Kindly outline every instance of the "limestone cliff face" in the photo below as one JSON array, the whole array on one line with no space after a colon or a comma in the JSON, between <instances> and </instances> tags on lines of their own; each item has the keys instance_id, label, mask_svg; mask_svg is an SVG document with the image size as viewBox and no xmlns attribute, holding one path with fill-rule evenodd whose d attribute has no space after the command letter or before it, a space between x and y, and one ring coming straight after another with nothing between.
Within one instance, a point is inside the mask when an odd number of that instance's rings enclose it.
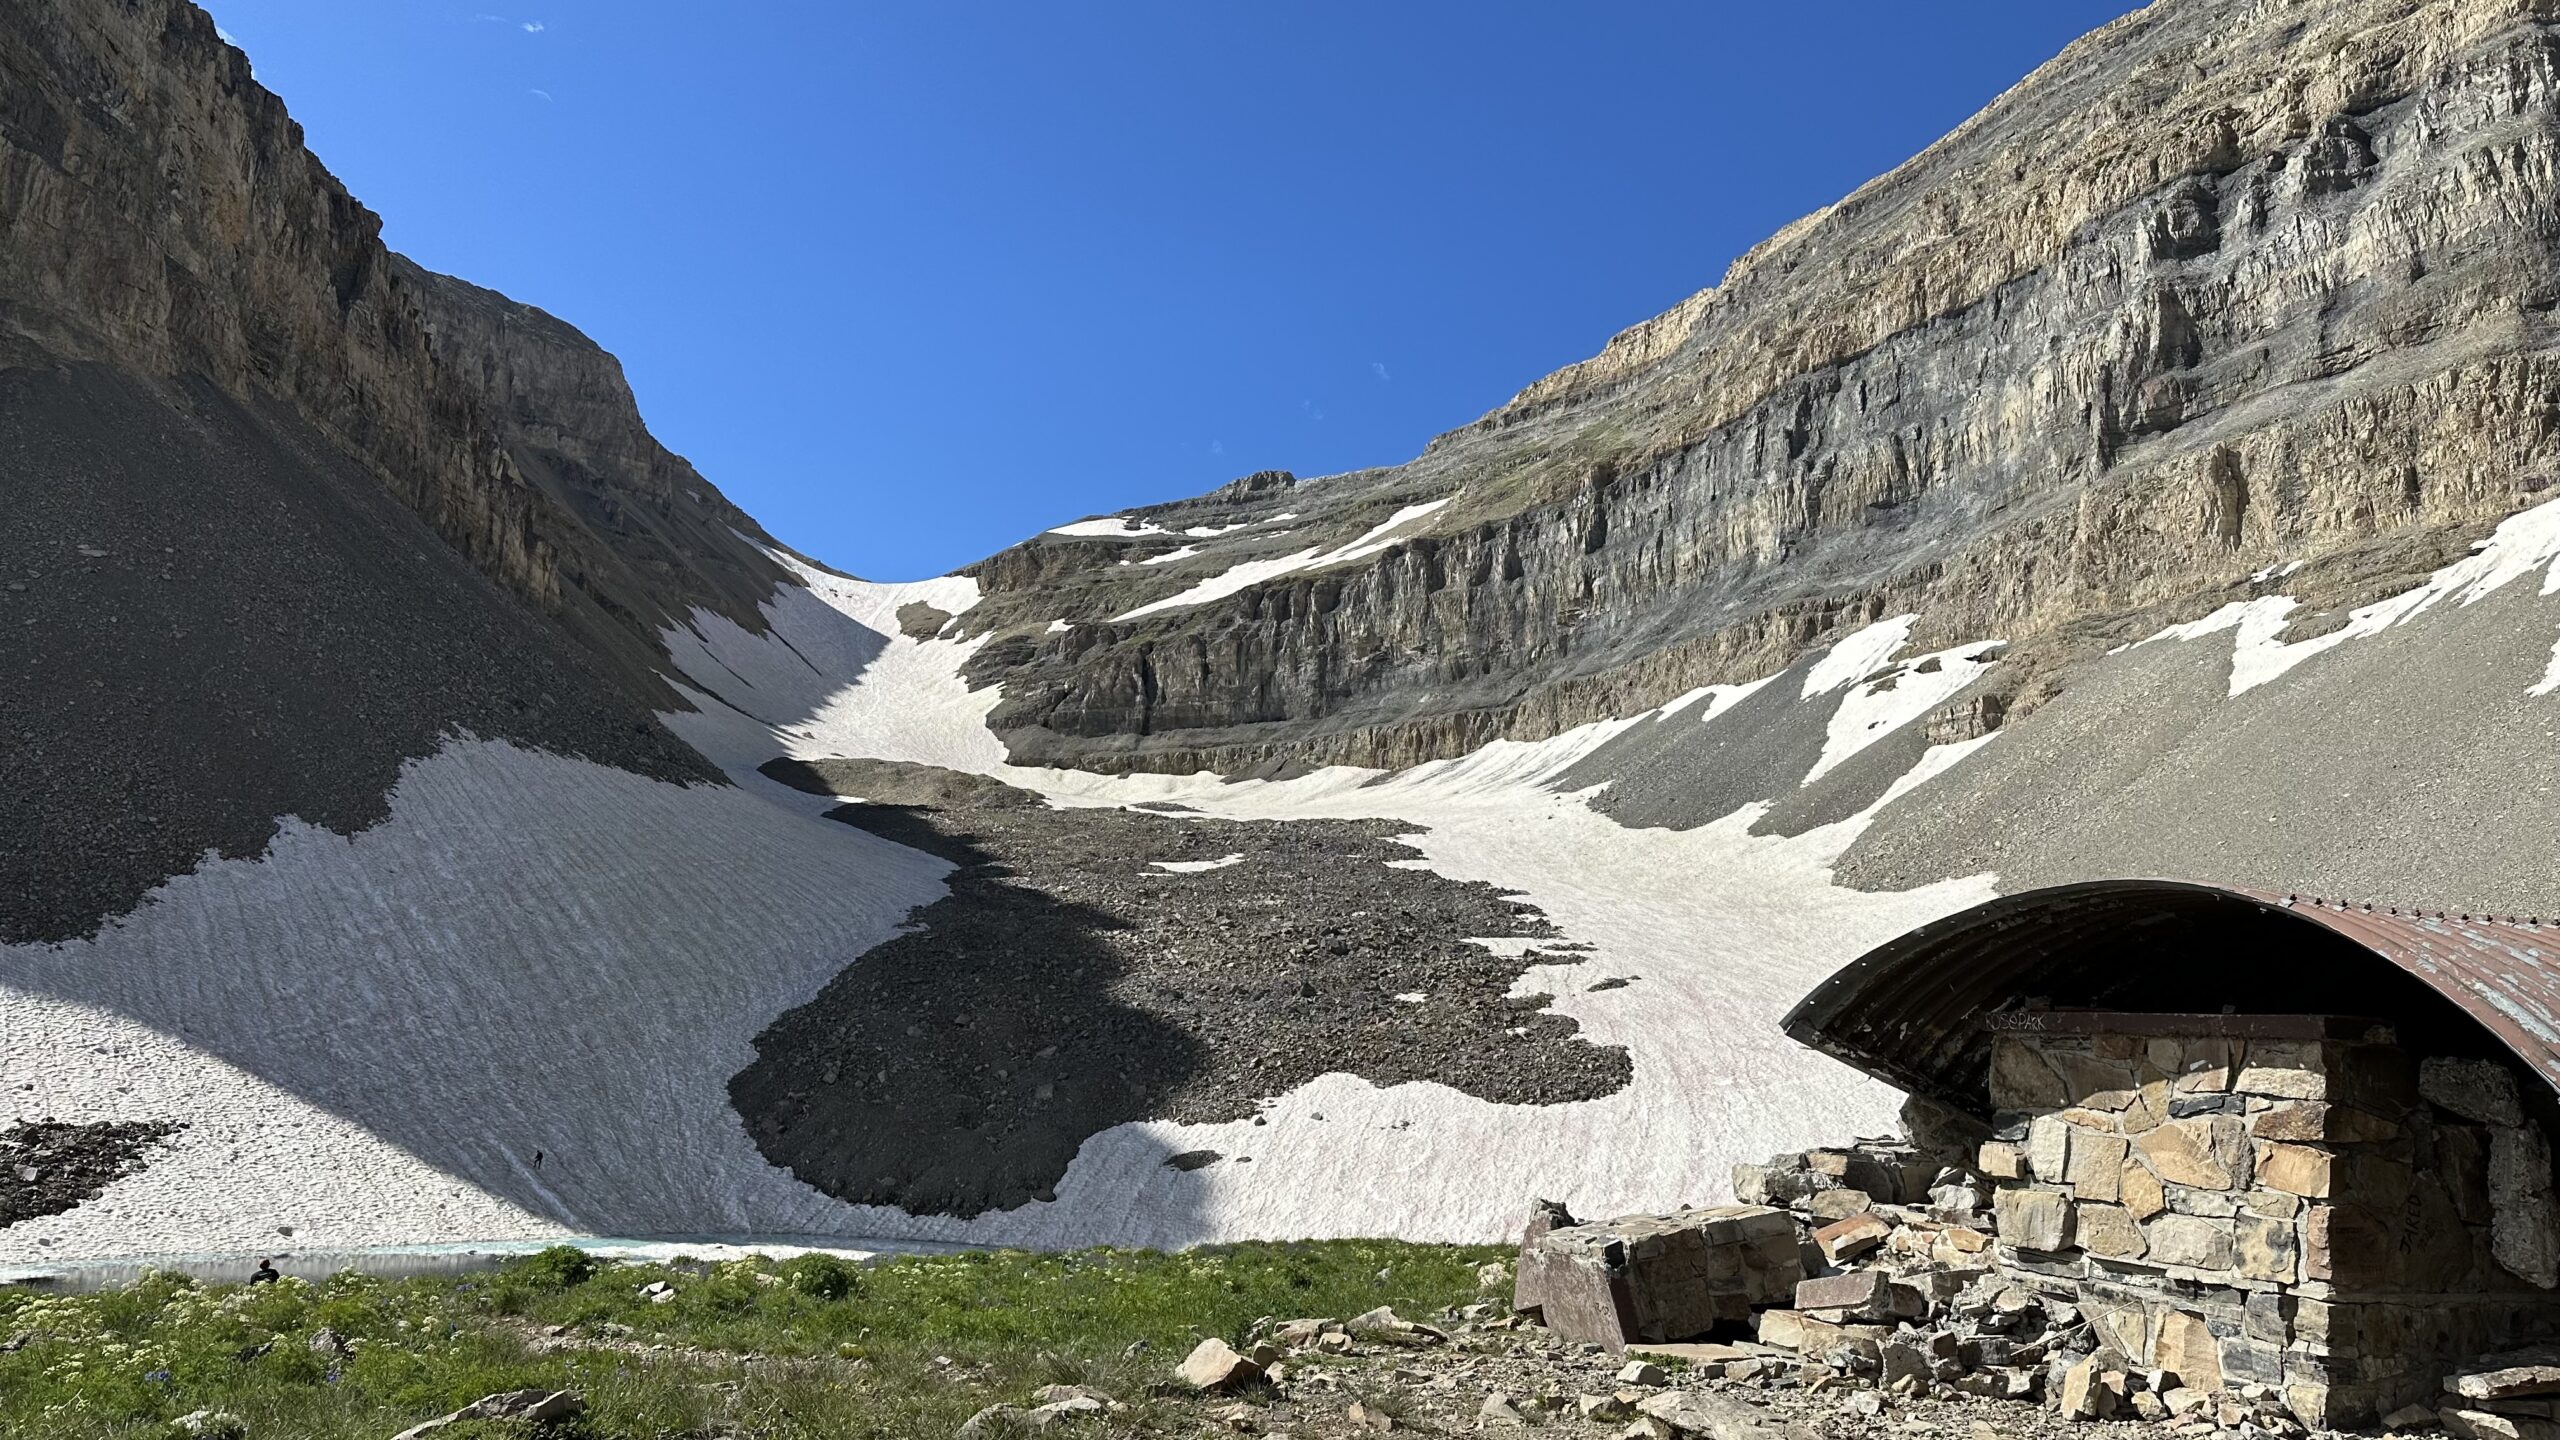
<instances>
[{"instance_id":1,"label":"limestone cliff face","mask_svg":"<svg viewBox=\"0 0 2560 1440\"><path fill-rule=\"evenodd\" d=\"M50 357L112 361L160 375L203 374L230 392L278 395L368 460L397 495L483 570L540 604L557 598L556 554L535 525L535 496L514 473L473 392L438 365L419 315L391 272L377 217L353 199L309 152L281 102L252 79L246 57L218 37L210 17L184 0L7 0L0 4L0 62L10 79L0 119L0 279L14 340L38 344Z\"/></svg>"},{"instance_id":2,"label":"limestone cliff face","mask_svg":"<svg viewBox=\"0 0 2560 1440\"><path fill-rule=\"evenodd\" d=\"M414 269L382 247L378 223L305 149L300 131L202 12L183 0L0 0L0 466L8 520L0 525L0 621L9 636L0 710L0 945L81 937L211 856L256 856L286 817L348 834L383 820L404 767L464 734L590 760L676 783L718 783L720 772L652 719L678 700L660 680L659 628L702 604L749 625L779 580L755 526L648 436L613 360L541 312Z\"/></svg>"},{"instance_id":3,"label":"limestone cliff face","mask_svg":"<svg viewBox=\"0 0 2560 1440\"><path fill-rule=\"evenodd\" d=\"M761 531L647 435L614 361L569 327L489 293L422 272L384 249L379 222L305 148L301 130L199 8L183 0L0 0L0 363L35 366L88 361L154 377L203 376L231 396L279 401L346 448L480 571L607 645L627 676L646 677L639 649L690 603L710 604L747 621L780 573L730 530Z\"/></svg>"},{"instance_id":4,"label":"limestone cliff face","mask_svg":"<svg viewBox=\"0 0 2560 1440\"><path fill-rule=\"evenodd\" d=\"M2555 482L2560 373L2551 314L2560 289L2560 4L2545 0L2162 0L2084 40L1912 162L1760 246L1707 291L1395 468L1146 512L1159 525L1267 521L1183 559L1132 566L1049 553L1116 549L1152 559L1170 544L1045 537L978 570L997 593L970 621L1005 631L978 670L1008 690L996 719L1018 756L1106 767L1236 768L1279 756L1398 765L1651 703L1701 683L1760 675L1839 626L1917 610L1922 642L2004 637L2019 643L1998 692L1952 723L1979 727L2068 683L2071 658L2137 625L2212 608L2270 563L2305 561L2292 589L2343 606L2395 587ZM1456 497L1380 551L1124 622L1112 619L1247 559L1348 538L1407 504ZM1287 512L1289 539L1257 542Z\"/></svg>"},{"instance_id":5,"label":"limestone cliff face","mask_svg":"<svg viewBox=\"0 0 2560 1440\"><path fill-rule=\"evenodd\" d=\"M618 360L574 327L541 310L467 282L430 272L395 254L391 271L418 307L443 368L481 398L516 470L570 524L540 527L553 546L560 593L554 609L590 646L608 653L634 677L664 669L657 634L700 604L757 631L764 625L758 606L778 584L797 583L757 545L776 546L761 526L648 431Z\"/></svg>"}]
</instances>

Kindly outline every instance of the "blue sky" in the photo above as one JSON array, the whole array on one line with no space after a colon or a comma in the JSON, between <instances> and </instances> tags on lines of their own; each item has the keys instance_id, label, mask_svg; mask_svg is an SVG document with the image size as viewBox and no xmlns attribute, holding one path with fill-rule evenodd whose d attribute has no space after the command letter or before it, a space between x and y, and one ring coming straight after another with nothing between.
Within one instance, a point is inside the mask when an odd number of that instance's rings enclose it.
<instances>
[{"instance_id":1,"label":"blue sky","mask_svg":"<svg viewBox=\"0 0 2560 1440\"><path fill-rule=\"evenodd\" d=\"M915 0L908 4L498 0L493 10L422 0L214 0L208 6L306 128L312 147L384 220L395 249L562 315L623 358L653 430L783 538L843 568L884 580L938 573L1074 517L1193 494L1258 468L1314 475L1396 461L1717 278L1734 255L1918 150L2129 0L1849 0L1803 5L1446 0Z\"/></svg>"}]
</instances>

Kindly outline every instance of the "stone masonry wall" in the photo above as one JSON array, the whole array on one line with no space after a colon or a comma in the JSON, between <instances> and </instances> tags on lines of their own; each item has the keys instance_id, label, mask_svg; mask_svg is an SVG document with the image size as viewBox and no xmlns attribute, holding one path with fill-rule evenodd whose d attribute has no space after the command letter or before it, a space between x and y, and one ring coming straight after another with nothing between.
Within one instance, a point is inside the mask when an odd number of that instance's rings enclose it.
<instances>
[{"instance_id":1,"label":"stone masonry wall","mask_svg":"<svg viewBox=\"0 0 2560 1440\"><path fill-rule=\"evenodd\" d=\"M2000 1262L2024 1281L2079 1305L2101 1342L2131 1367L2169 1370L2199 1390L2254 1383L2278 1388L2294 1413L2313 1425L2355 1423L2432 1394L2447 1366L2552 1330L2560 1265L2548 1138L2528 1117L2513 1072L2491 1061L2411 1057L2388 1028L2317 1017L2026 1015L1996 1043L1989 1084L1997 1129L1977 1158L1995 1193ZM2289 1031L2281 1037L2216 1033L2242 1028Z\"/></svg>"}]
</instances>

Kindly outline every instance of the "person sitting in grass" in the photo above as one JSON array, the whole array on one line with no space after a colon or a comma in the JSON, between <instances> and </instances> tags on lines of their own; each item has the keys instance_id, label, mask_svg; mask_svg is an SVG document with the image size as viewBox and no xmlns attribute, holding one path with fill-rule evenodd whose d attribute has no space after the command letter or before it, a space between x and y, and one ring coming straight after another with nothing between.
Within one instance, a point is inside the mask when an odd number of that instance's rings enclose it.
<instances>
[{"instance_id":1,"label":"person sitting in grass","mask_svg":"<svg viewBox=\"0 0 2560 1440\"><path fill-rule=\"evenodd\" d=\"M282 1278L280 1273L274 1266L272 1257L261 1257L257 1268L250 1277L248 1283L254 1285L278 1282Z\"/></svg>"}]
</instances>

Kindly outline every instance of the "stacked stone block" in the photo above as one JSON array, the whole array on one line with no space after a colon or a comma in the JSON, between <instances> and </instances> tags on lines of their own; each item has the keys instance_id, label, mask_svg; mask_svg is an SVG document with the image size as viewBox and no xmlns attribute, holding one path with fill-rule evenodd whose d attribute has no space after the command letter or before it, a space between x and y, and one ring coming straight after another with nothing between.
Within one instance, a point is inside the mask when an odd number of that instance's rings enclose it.
<instances>
[{"instance_id":1,"label":"stacked stone block","mask_svg":"<svg viewBox=\"0 0 2560 1440\"><path fill-rule=\"evenodd\" d=\"M1977 1163L1997 1187L1993 1200L2003 1266L2078 1305L2103 1349L2132 1367L2170 1371L2199 1391L2258 1384L2276 1390L2300 1419L2323 1426L2358 1422L2430 1395L2447 1366L2545 1331L2560 1277L2560 1216L2553 1203L2549 1142L2526 1118L2512 1070L2490 1061L2441 1057L2417 1064L2384 1027L2326 1017L2176 1016L2030 1012L2004 1018L1988 1077L1996 1127Z\"/></svg>"},{"instance_id":2,"label":"stacked stone block","mask_svg":"<svg viewBox=\"0 0 2560 1440\"><path fill-rule=\"evenodd\" d=\"M1621 1348L1627 1344L1683 1341L1707 1335L1719 1327L1746 1322L1757 1308L1788 1303L1804 1273L1797 1222L1786 1212L1757 1205L1733 1205L1538 1230L1534 1227L1520 1254L1514 1308L1537 1314L1560 1338Z\"/></svg>"}]
</instances>

